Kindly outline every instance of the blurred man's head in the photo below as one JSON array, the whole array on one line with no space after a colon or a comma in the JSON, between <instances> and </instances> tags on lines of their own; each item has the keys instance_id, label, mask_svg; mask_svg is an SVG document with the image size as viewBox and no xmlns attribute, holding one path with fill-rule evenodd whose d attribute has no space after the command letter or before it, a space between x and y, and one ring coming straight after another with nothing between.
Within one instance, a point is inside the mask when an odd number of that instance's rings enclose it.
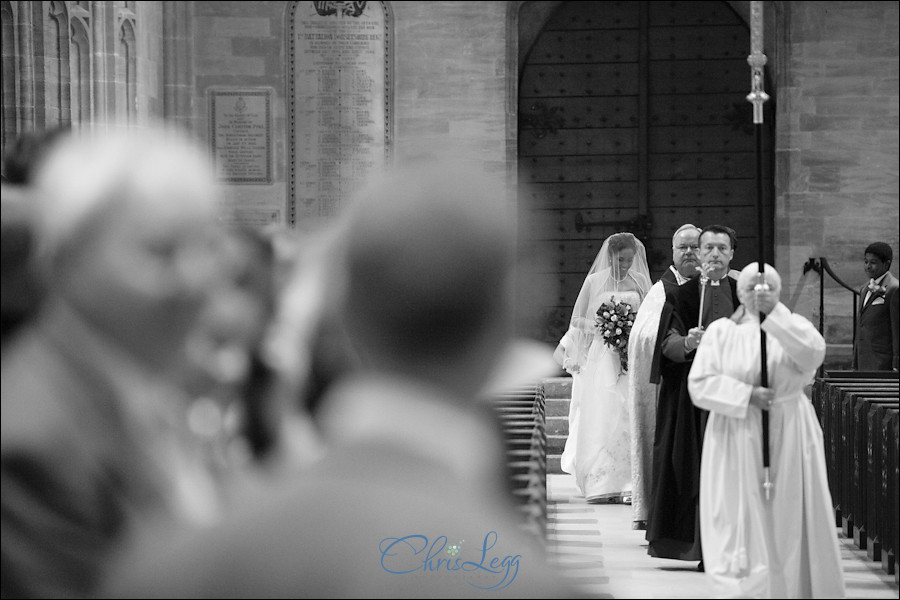
<instances>
[{"instance_id":1,"label":"blurred man's head","mask_svg":"<svg viewBox=\"0 0 900 600\"><path fill-rule=\"evenodd\" d=\"M43 287L35 270L34 194L32 190L33 179L42 162L51 152L53 148L68 137L70 130L64 126L45 130L36 130L25 132L7 145L2 159L2 237L1 235L3 280L0 314L3 342L7 340L38 313L44 295Z\"/></svg>"},{"instance_id":2,"label":"blurred man's head","mask_svg":"<svg viewBox=\"0 0 900 600\"><path fill-rule=\"evenodd\" d=\"M672 244L673 246L673 264L677 271L684 277L693 277L698 274L699 260L698 252L699 250L699 240L700 228L690 224L686 224L678 228L673 236Z\"/></svg>"},{"instance_id":3,"label":"blurred man's head","mask_svg":"<svg viewBox=\"0 0 900 600\"><path fill-rule=\"evenodd\" d=\"M700 253L699 257L708 277L713 280L720 280L728 274L730 262L733 258L736 245L736 238L734 230L728 227L720 225L709 225L702 230L699 237Z\"/></svg>"},{"instance_id":4,"label":"blurred man's head","mask_svg":"<svg viewBox=\"0 0 900 600\"><path fill-rule=\"evenodd\" d=\"M349 211L344 235L347 286L339 314L346 326L348 335L366 363L376 369L402 372L430 379L465 379L476 389L483 381L512 332L511 275L514 253L512 232L515 221L505 208L503 190L481 173L450 169L443 166L396 172L368 188Z\"/></svg>"},{"instance_id":5,"label":"blurred man's head","mask_svg":"<svg viewBox=\"0 0 900 600\"><path fill-rule=\"evenodd\" d=\"M43 295L41 286L33 268L33 258L35 242L33 227L33 195L29 189L23 186L8 185L3 183L0 198L2 205L2 220L0 224L0 266L2 266L2 287L0 287L0 324L2 324L2 340L5 342L35 314Z\"/></svg>"},{"instance_id":6,"label":"blurred man's head","mask_svg":"<svg viewBox=\"0 0 900 600\"><path fill-rule=\"evenodd\" d=\"M223 229L217 245L219 258L222 265L222 274L192 330L188 341L189 363L184 366L195 375L194 380L199 386L195 393L210 393L203 386L215 387L218 394L233 392L245 381L251 367L253 355L258 349L274 310L275 294L274 276L275 262L273 245L266 235L249 227L237 226Z\"/></svg>"},{"instance_id":7,"label":"blurred man's head","mask_svg":"<svg viewBox=\"0 0 900 600\"><path fill-rule=\"evenodd\" d=\"M46 159L36 178L38 193L38 236L43 250L41 258L52 287L51 297L64 301L105 337L151 367L167 368L180 361L184 335L203 304L212 277L217 277L217 261L212 242L215 238L213 185L208 159L189 143L173 135L148 131L72 140L62 144Z\"/></svg>"},{"instance_id":8,"label":"blurred man's head","mask_svg":"<svg viewBox=\"0 0 900 600\"><path fill-rule=\"evenodd\" d=\"M755 296L755 289L759 281L759 269L757 261L747 265L741 272L738 278L737 285L738 298L748 311L755 312L757 311ZM780 296L782 285L780 276L776 270L770 264L765 264L765 282L769 287L769 291L775 294L776 298Z\"/></svg>"}]
</instances>

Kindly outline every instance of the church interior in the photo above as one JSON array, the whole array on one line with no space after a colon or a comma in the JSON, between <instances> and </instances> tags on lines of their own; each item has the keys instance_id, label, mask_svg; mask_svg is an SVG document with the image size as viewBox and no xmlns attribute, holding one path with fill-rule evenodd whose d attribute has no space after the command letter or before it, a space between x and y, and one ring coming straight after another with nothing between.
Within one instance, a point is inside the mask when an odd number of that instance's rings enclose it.
<instances>
[{"instance_id":1,"label":"church interior","mask_svg":"<svg viewBox=\"0 0 900 600\"><path fill-rule=\"evenodd\" d=\"M771 264L781 277L774 302L823 345L803 387L821 461L846 598L897 598L898 462L896 251L900 250L900 3L891 1L608 1L604 2L1 1L2 20L4 597L290 595L469 596L671 598L780 597L776 583L761 593L722 588L714 562L649 556L647 516L639 513L637 458L635 395L622 348L621 390L631 476L617 501L594 502L566 461L591 414L579 399L591 350L573 364L549 355L572 342L573 312L589 285L587 275L618 232L631 233L631 257L646 264L647 285L635 289L645 303L650 286L677 271L676 238L686 223L701 234L692 249L703 254L708 225L728 229L734 308L744 301L738 274L755 261ZM365 389L372 396L398 372L463 395L488 394L491 428L479 439L461 414L415 408L406 382L376 410L333 400L348 372L385 372ZM481 528L496 512L449 501L449 484L416 461L435 460L483 497L494 491L481 482L496 449L518 533L490 540ZM429 520L418 493L443 514L434 529L471 526L472 538L447 532L446 549L402 540L414 558L400 575L388 568L385 540L429 531L401 530L404 516ZM108 498L166 496L171 483L173 504L204 513L200 497L222 486L196 527L211 534L188 540L189 526L154 529L142 506ZM342 442L377 423L417 447L376 473L388 442L357 460ZM186 398L171 415L132 407L164 389L148 382L181 350L201 363L204 378L175 363L165 384ZM156 137L118 156L69 145L112 135L172 131L184 145L155 155ZM202 281L212 261L231 270L203 309L189 317L174 287ZM262 481L277 491L255 504L273 513L318 515L277 527L237 501ZM141 184L170 198L129 217L113 203ZM158 450L164 457L146 463L163 475L138 482L123 465ZM887 362L875 367L859 358L863 335L877 335ZM383 210L358 209L357 198L379 198L383 178L397 172ZM518 352L488 348L506 318ZM119 375L65 384L67 376L114 372L133 346L137 348ZM448 207L418 206L407 194L435 190ZM117 415L87 424L91 396ZM702 281L699 328L710 333L703 312L708 263L696 264ZM545 562L511 546L517 535L547 555ZM303 481L308 468L317 489L297 491L275 478ZM661 326L646 360L656 367L666 329ZM654 386L650 418L659 434L663 428ZM330 540L358 536L356 556ZM887 316L874 327L866 322L870 302ZM355 512L369 498L393 509ZM67 313L90 299L94 306L68 322ZM135 433L120 453L103 448ZM466 324L469 316L485 327L477 339ZM76 396L73 407L59 409L66 389ZM787 432L773 410L772 436ZM202 337L194 329L211 321L218 328ZM477 547L482 562L459 563ZM646 452L659 452L651 426ZM159 434L167 418L180 424Z\"/></svg>"}]
</instances>

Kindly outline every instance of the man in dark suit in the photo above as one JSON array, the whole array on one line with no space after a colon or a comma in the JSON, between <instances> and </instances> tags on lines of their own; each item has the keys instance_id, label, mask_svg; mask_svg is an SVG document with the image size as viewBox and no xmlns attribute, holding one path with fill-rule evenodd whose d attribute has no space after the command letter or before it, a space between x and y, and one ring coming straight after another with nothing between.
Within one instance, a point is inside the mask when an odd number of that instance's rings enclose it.
<instances>
[{"instance_id":1,"label":"man in dark suit","mask_svg":"<svg viewBox=\"0 0 900 600\"><path fill-rule=\"evenodd\" d=\"M900 310L898 310L898 279L889 272L892 260L892 249L888 244L881 242L874 242L867 247L864 254L865 270L870 277L869 282L860 288L858 322L854 344L853 367L859 370L898 370L898 351L900 351Z\"/></svg>"},{"instance_id":2,"label":"man in dark suit","mask_svg":"<svg viewBox=\"0 0 900 600\"><path fill-rule=\"evenodd\" d=\"M651 380L660 383L653 465L653 481L647 528L648 552L651 556L684 560L702 560L698 515L700 456L707 412L693 406L687 387L687 376L705 328L714 320L731 316L739 304L735 280L728 276L736 242L734 230L720 225L711 225L702 230L699 237L700 261L708 281L704 284L699 277L670 290L661 316ZM701 292L703 312L700 316Z\"/></svg>"}]
</instances>

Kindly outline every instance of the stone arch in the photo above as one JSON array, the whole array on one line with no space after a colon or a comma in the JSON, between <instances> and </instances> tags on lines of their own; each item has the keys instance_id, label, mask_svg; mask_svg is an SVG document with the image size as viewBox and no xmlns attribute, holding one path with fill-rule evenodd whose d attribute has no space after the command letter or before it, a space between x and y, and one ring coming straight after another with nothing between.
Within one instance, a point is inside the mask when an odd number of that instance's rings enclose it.
<instances>
[{"instance_id":1,"label":"stone arch","mask_svg":"<svg viewBox=\"0 0 900 600\"><path fill-rule=\"evenodd\" d=\"M91 45L90 28L84 17L74 15L70 22L71 28L71 59L70 63L72 87L71 102L71 117L73 126L87 126L92 118L91 89L92 76L91 63Z\"/></svg>"},{"instance_id":2,"label":"stone arch","mask_svg":"<svg viewBox=\"0 0 900 600\"><path fill-rule=\"evenodd\" d=\"M528 227L520 232L520 246L526 254L548 257L541 272L525 276L532 287L560 290L551 306L527 308L544 314L542 326L532 334L551 342L559 339L585 274L604 239L614 231L631 230L645 240L652 274L657 278L671 261L670 234L684 221L703 225L719 222L736 226L740 239L734 265L739 267L755 258L757 249L753 128L746 96L749 84L749 31L737 8L746 3L625 2L585 3L557 2L526 2L517 4L516 91L519 206ZM771 170L772 123L769 117L766 164ZM770 188L767 221L773 222ZM766 239L767 253L771 257L772 239Z\"/></svg>"},{"instance_id":3,"label":"stone arch","mask_svg":"<svg viewBox=\"0 0 900 600\"><path fill-rule=\"evenodd\" d=\"M119 119L131 124L135 123L137 116L137 67L135 25L133 17L126 17L121 19L117 40L116 65L117 111Z\"/></svg>"},{"instance_id":4,"label":"stone arch","mask_svg":"<svg viewBox=\"0 0 900 600\"><path fill-rule=\"evenodd\" d=\"M45 45L46 83L46 102L45 106L46 120L48 124L55 123L66 127L71 121L71 86L69 13L65 2L55 0L49 3L46 25L48 30L44 40Z\"/></svg>"}]
</instances>

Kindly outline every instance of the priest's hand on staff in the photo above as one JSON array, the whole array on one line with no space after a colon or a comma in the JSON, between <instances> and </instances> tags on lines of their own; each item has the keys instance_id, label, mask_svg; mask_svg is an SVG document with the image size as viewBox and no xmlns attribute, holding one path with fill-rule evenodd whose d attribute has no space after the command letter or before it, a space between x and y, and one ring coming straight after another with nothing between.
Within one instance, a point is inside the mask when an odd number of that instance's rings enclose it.
<instances>
[{"instance_id":1,"label":"priest's hand on staff","mask_svg":"<svg viewBox=\"0 0 900 600\"><path fill-rule=\"evenodd\" d=\"M750 396L750 404L759 408L762 410L769 410L773 403L775 395L773 390L769 388L756 386L753 389Z\"/></svg>"},{"instance_id":2,"label":"priest's hand on staff","mask_svg":"<svg viewBox=\"0 0 900 600\"><path fill-rule=\"evenodd\" d=\"M690 328L684 342L685 351L690 352L696 349L699 345L704 333L704 329L701 327Z\"/></svg>"},{"instance_id":3,"label":"priest's hand on staff","mask_svg":"<svg viewBox=\"0 0 900 600\"><path fill-rule=\"evenodd\" d=\"M770 289L766 289L764 290L756 290L754 291L757 310L767 315L772 311L779 301L779 293Z\"/></svg>"}]
</instances>

